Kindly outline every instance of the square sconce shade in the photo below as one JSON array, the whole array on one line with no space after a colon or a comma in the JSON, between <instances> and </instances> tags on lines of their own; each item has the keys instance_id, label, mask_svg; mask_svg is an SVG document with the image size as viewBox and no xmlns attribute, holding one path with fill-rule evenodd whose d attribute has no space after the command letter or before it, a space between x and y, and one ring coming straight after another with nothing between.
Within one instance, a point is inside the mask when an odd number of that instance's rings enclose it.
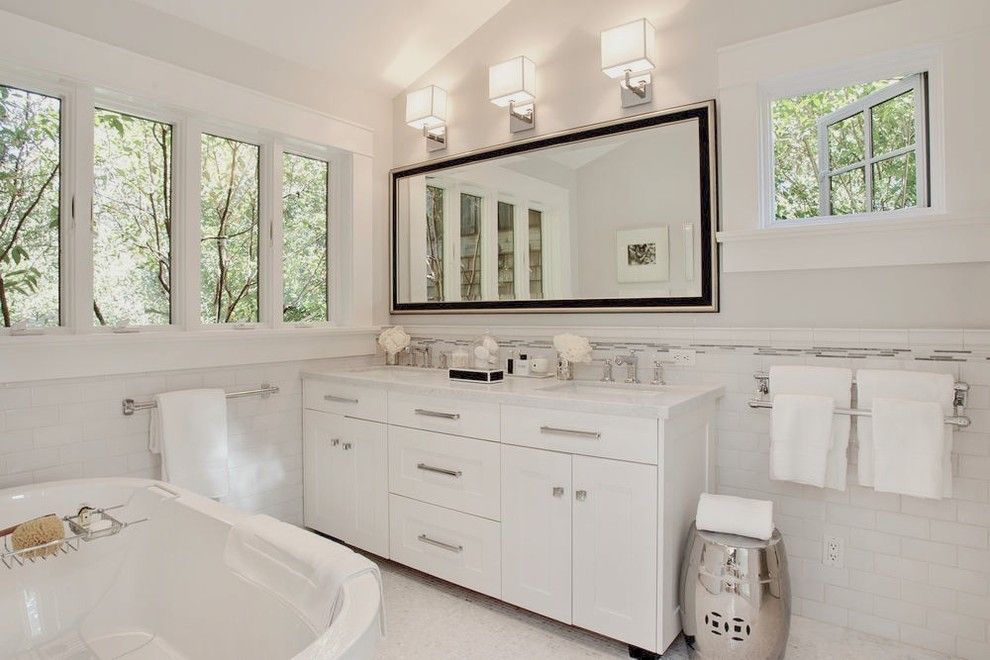
<instances>
[{"instance_id":1,"label":"square sconce shade","mask_svg":"<svg viewBox=\"0 0 990 660\"><path fill-rule=\"evenodd\" d=\"M489 91L490 101L497 106L506 107L513 103L517 105L532 102L535 98L535 65L530 59L524 56L520 56L489 67Z\"/></svg>"},{"instance_id":2,"label":"square sconce shade","mask_svg":"<svg viewBox=\"0 0 990 660\"><path fill-rule=\"evenodd\" d=\"M611 78L622 78L628 70L632 74L647 72L655 69L655 27L644 18L606 30L601 32L601 59L603 72Z\"/></svg>"},{"instance_id":3,"label":"square sconce shade","mask_svg":"<svg viewBox=\"0 0 990 660\"><path fill-rule=\"evenodd\" d=\"M433 128L444 124L446 120L446 106L447 94L445 90L436 86L431 85L424 88L408 93L406 101L406 121L408 125L416 129Z\"/></svg>"}]
</instances>

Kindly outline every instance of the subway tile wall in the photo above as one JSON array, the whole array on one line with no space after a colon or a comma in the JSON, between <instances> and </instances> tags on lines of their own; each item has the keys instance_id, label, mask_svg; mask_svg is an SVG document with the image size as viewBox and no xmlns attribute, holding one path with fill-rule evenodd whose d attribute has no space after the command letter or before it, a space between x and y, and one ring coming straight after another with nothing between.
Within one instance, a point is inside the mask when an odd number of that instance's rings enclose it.
<instances>
[{"instance_id":1,"label":"subway tile wall","mask_svg":"<svg viewBox=\"0 0 990 660\"><path fill-rule=\"evenodd\" d=\"M302 523L301 371L308 368L347 367L368 364L371 357L354 358L101 377L0 385L0 488L53 480L89 477L160 477L160 458L148 452L149 411L139 411L132 416L122 415L122 398L144 400L161 391L203 387L222 387L229 390L244 389L267 383L278 386L281 392L268 398L229 399L228 414L230 492L224 502L249 511L263 512L293 523Z\"/></svg>"},{"instance_id":2,"label":"subway tile wall","mask_svg":"<svg viewBox=\"0 0 990 660\"><path fill-rule=\"evenodd\" d=\"M774 501L776 523L783 535L790 560L794 613L963 658L990 658L990 414L990 333L982 331L689 329L629 330L637 335L625 338L615 328L597 335L593 329L572 329L591 338L596 359L634 350L639 355L641 380L649 383L653 360L669 361L671 348L696 350L695 366L663 365L667 383L723 383L728 388L718 407L715 467L718 492ZM747 402L756 395L753 372L783 363L946 372L971 384L966 412L973 425L954 434L954 497L940 502L878 492L856 485L856 439L851 438L849 487L843 493L768 479L769 411L749 409ZM527 338L518 331L501 341L503 358L511 354L552 355L549 333ZM417 343L435 345L438 351L473 341L475 335L454 336L458 330L429 334L408 328ZM824 537L837 536L844 541L844 564L840 569L822 564ZM600 379L601 365L579 365L576 378ZM617 367L614 375L620 382L625 373Z\"/></svg>"}]
</instances>

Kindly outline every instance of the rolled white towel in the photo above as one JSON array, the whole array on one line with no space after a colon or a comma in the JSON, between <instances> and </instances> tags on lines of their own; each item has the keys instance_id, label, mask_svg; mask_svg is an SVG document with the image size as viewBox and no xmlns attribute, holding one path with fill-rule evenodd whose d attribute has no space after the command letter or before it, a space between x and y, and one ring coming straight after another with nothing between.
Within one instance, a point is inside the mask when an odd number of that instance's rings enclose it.
<instances>
[{"instance_id":1,"label":"rolled white towel","mask_svg":"<svg viewBox=\"0 0 990 660\"><path fill-rule=\"evenodd\" d=\"M766 540L770 539L774 531L773 516L773 503L769 501L743 498L733 496L702 493L699 499L696 518L696 526L700 530L732 534Z\"/></svg>"}]
</instances>

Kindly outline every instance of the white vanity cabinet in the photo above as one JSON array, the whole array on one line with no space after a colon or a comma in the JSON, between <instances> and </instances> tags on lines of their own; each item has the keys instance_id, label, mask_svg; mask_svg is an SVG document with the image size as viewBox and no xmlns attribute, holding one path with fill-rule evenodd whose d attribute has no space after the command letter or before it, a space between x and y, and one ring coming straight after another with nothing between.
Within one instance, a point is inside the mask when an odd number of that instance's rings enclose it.
<instances>
[{"instance_id":1,"label":"white vanity cabinet","mask_svg":"<svg viewBox=\"0 0 990 660\"><path fill-rule=\"evenodd\" d=\"M699 495L706 487L706 459L719 387L689 386L659 389L606 390L602 402L570 385L562 394L547 394L549 384L516 379L495 386L450 383L443 373L419 369L381 368L375 370L310 375L304 381L304 524L357 547L540 614L656 652L663 652L680 631L676 594L680 556Z\"/></svg>"},{"instance_id":2,"label":"white vanity cabinet","mask_svg":"<svg viewBox=\"0 0 990 660\"><path fill-rule=\"evenodd\" d=\"M382 423L358 419L336 414L304 410L303 424L304 521L307 526L350 544L380 555L388 555L388 515L386 426Z\"/></svg>"}]
</instances>

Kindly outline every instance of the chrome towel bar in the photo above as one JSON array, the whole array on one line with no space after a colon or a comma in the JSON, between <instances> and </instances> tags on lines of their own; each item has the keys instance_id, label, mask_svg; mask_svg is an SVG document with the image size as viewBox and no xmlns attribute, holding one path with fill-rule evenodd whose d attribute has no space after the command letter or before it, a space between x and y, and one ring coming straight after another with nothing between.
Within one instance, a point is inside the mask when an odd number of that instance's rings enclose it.
<instances>
[{"instance_id":1,"label":"chrome towel bar","mask_svg":"<svg viewBox=\"0 0 990 660\"><path fill-rule=\"evenodd\" d=\"M960 428L965 428L971 425L971 420L962 414L966 403L966 396L969 390L969 384L964 382L956 382L954 386L955 392L953 404L956 415L944 417L945 423ZM772 409L773 405L771 401L765 398L769 395L769 374L765 372L754 372L754 378L757 382L758 398L750 400L748 404L750 408L759 409ZM846 408L836 408L833 413L861 417L869 417L873 414L869 410Z\"/></svg>"},{"instance_id":2,"label":"chrome towel bar","mask_svg":"<svg viewBox=\"0 0 990 660\"><path fill-rule=\"evenodd\" d=\"M265 383L256 388L247 390L235 391L226 393L226 398L230 399L257 396L261 396L265 397L276 394L280 391L279 387ZM122 401L122 411L125 416L133 415L136 411L150 409L157 407L157 403L154 400L138 402L131 398L127 398Z\"/></svg>"}]
</instances>

